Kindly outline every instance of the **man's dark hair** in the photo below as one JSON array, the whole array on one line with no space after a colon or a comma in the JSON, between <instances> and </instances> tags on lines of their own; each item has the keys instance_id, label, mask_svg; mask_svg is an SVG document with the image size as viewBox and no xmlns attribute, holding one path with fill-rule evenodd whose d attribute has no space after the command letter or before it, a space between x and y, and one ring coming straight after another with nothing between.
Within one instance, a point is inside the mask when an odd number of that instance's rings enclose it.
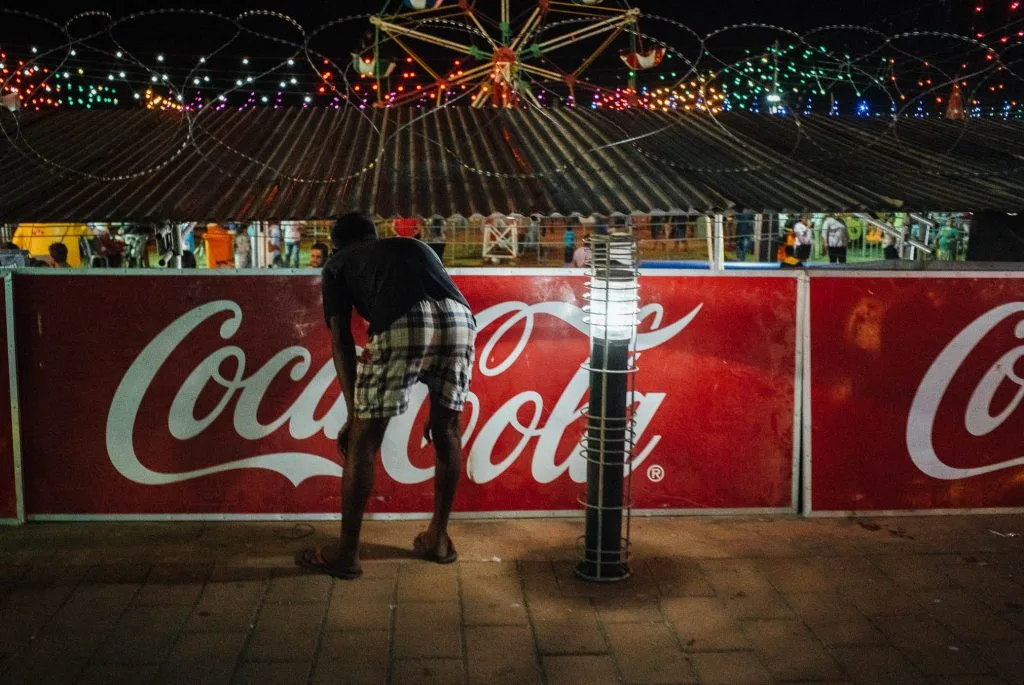
<instances>
[{"instance_id":1,"label":"man's dark hair","mask_svg":"<svg viewBox=\"0 0 1024 685\"><path fill-rule=\"evenodd\" d=\"M337 219L331 231L331 239L337 245L377 237L376 229L372 220L366 215L355 212L344 215Z\"/></svg>"},{"instance_id":2,"label":"man's dark hair","mask_svg":"<svg viewBox=\"0 0 1024 685\"><path fill-rule=\"evenodd\" d=\"M0 249L16 251L20 250L18 245L11 241L6 241Z\"/></svg>"},{"instance_id":3,"label":"man's dark hair","mask_svg":"<svg viewBox=\"0 0 1024 685\"><path fill-rule=\"evenodd\" d=\"M62 243L52 243L48 249L50 256L58 263L66 263L68 258L68 249L66 245Z\"/></svg>"},{"instance_id":4,"label":"man's dark hair","mask_svg":"<svg viewBox=\"0 0 1024 685\"><path fill-rule=\"evenodd\" d=\"M311 246L311 250L319 250L323 252L325 256L329 256L330 252L330 248L326 244L322 242L316 242Z\"/></svg>"}]
</instances>

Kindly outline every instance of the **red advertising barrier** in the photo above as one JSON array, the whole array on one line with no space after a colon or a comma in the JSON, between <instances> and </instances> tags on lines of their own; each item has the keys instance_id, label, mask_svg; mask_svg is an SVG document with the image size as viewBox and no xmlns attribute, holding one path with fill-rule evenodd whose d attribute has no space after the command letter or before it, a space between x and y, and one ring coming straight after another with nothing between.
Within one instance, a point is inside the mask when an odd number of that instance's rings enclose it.
<instances>
[{"instance_id":1,"label":"red advertising barrier","mask_svg":"<svg viewBox=\"0 0 1024 685\"><path fill-rule=\"evenodd\" d=\"M3 345L0 349L0 520L9 521L17 521L18 515L13 425L11 416L10 371L8 356L7 307L8 286L6 281L0 285L0 336L3 340Z\"/></svg>"},{"instance_id":2,"label":"red advertising barrier","mask_svg":"<svg viewBox=\"0 0 1024 685\"><path fill-rule=\"evenodd\" d=\"M980 277L930 273L905 277L812 276L810 295L811 502L813 511L868 511L1024 507L1024 458L1022 454L1024 379L1024 276Z\"/></svg>"},{"instance_id":3,"label":"red advertising barrier","mask_svg":"<svg viewBox=\"0 0 1024 685\"><path fill-rule=\"evenodd\" d=\"M21 274L14 281L23 408L26 507L30 515L208 515L338 514L341 469L333 439L345 419L320 306L319 279L314 276L238 275L81 275ZM718 277L652 275L643 279L633 489L634 507L644 510L792 510L793 499L796 282L791 276ZM499 273L474 271L455 275L479 320L472 398L465 413L466 472L455 507L461 512L536 512L577 510L586 470L579 448L587 390L588 338L581 308L584 278L559 271ZM371 512L403 514L431 511L433 450L421 444L425 388L419 388L408 413L390 423L378 468Z\"/></svg>"}]
</instances>

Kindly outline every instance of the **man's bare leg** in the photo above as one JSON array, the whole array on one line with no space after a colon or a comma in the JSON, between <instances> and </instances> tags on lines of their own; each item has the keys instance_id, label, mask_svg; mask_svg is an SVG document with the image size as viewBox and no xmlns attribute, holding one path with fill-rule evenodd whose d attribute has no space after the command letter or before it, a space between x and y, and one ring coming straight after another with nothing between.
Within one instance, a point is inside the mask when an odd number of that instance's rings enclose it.
<instances>
[{"instance_id":1,"label":"man's bare leg","mask_svg":"<svg viewBox=\"0 0 1024 685\"><path fill-rule=\"evenodd\" d=\"M343 472L341 541L337 556L325 551L326 561L336 568L347 571L356 571L360 570L359 553L359 542L363 515L374 484L375 459L380 448L389 419L355 419L352 423L347 454Z\"/></svg>"},{"instance_id":2,"label":"man's bare leg","mask_svg":"<svg viewBox=\"0 0 1024 685\"><path fill-rule=\"evenodd\" d=\"M433 516L423 541L425 548L434 552L438 558L446 558L450 552L448 544L448 522L453 506L457 485L460 477L462 458L462 439L460 422L460 413L444 407L432 395L430 409L430 426L436 453L436 463Z\"/></svg>"}]
</instances>

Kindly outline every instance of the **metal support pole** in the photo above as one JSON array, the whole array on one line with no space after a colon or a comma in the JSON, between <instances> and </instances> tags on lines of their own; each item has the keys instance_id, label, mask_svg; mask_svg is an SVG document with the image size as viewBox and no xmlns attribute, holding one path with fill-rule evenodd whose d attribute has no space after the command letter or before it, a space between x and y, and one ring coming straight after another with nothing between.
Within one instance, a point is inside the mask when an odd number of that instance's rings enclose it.
<instances>
[{"instance_id":1,"label":"metal support pole","mask_svg":"<svg viewBox=\"0 0 1024 685\"><path fill-rule=\"evenodd\" d=\"M715 246L716 253L715 258L715 266L716 270L724 270L725 258L724 221L722 213L717 213L714 218Z\"/></svg>"}]
</instances>

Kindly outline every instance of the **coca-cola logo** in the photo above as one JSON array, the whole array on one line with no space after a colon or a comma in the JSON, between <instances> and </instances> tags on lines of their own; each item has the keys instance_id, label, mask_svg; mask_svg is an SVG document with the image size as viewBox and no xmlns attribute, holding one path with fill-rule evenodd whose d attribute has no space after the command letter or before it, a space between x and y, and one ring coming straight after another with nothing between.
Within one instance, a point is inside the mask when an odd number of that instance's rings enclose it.
<instances>
[{"instance_id":1,"label":"coca-cola logo","mask_svg":"<svg viewBox=\"0 0 1024 685\"><path fill-rule=\"evenodd\" d=\"M941 459L936 452L933 437L939 408L953 380L982 340L998 326L1011 317L1024 313L1024 302L1015 302L996 307L973 321L948 344L932 363L916 391L908 416L906 431L906 444L913 463L924 473L936 479L947 480L963 479L1024 465L1024 456L1010 459L997 463L967 468L952 466ZM1024 355L1024 345L1019 345L998 358L982 376L972 392L964 413L964 426L968 433L976 437L988 435L1004 424L1024 400L1024 379L1014 368ZM1008 402L1000 402L1002 409L992 415L996 394L1007 382L1017 386ZM1014 337L1024 340L1024 318L1014 326Z\"/></svg>"},{"instance_id":2,"label":"coca-cola logo","mask_svg":"<svg viewBox=\"0 0 1024 685\"><path fill-rule=\"evenodd\" d=\"M106 425L106 446L111 463L120 474L133 482L149 485L171 484L238 469L263 469L279 473L296 486L314 476L342 476L341 464L320 455L297 450L256 455L197 469L168 472L147 467L135 444L135 426L153 380L166 371L168 359L193 333L222 316L217 335L227 343L201 360L183 381L170 404L166 430L179 441L197 437L230 410L234 432L240 440L257 441L285 429L296 443L320 434L332 439L346 420L344 401L340 396L331 409L317 418L314 411L337 378L331 360L313 370L313 357L307 348L295 345L284 348L250 373L245 350L231 342L243 325L243 309L232 300L219 300L200 305L176 319L149 342L126 371L111 402ZM478 483L486 483L500 476L533 444L531 474L538 483L549 483L566 473L577 483L585 480L586 463L576 449L557 455L565 430L580 417L588 388L587 371L579 369L552 407L546 406L542 395L527 389L511 397L497 410L483 417L476 393L470 393L464 443L472 443L467 460L468 477ZM476 383L507 372L527 347L538 316L556 317L584 336L589 332L582 309L564 302L505 302L478 313ZM390 422L382 448L382 464L390 477L401 484L419 483L433 478L433 467L422 468L413 464L408 453L416 415L427 395L425 386L416 386L408 412ZM701 311L701 304L677 321L664 325L664 309L656 303L641 308L641 329L636 344L637 354L666 343L685 329ZM637 446L631 469L644 462L661 439L657 434L642 439L666 394L637 391L634 412ZM283 377L305 385L293 403L275 419L261 423L256 414L272 382ZM212 409L197 417L200 393L213 386L220 395ZM499 437L511 430L520 435L514 447L502 454L497 453ZM497 345L516 332L520 335L505 358L494 358ZM234 370L225 378L223 367Z\"/></svg>"}]
</instances>

